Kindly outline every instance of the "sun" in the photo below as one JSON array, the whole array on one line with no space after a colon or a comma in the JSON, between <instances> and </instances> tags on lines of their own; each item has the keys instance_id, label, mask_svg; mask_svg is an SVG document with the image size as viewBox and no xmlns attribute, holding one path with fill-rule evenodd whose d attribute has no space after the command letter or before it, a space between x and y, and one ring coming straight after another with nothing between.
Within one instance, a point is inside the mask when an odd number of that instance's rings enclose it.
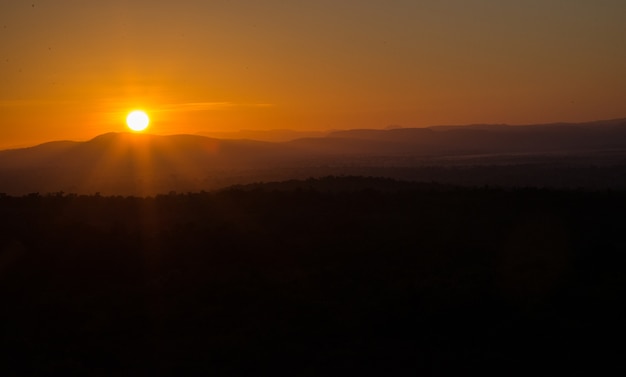
<instances>
[{"instance_id":1,"label":"sun","mask_svg":"<svg viewBox=\"0 0 626 377\"><path fill-rule=\"evenodd\" d=\"M129 113L126 119L127 124L130 129L136 132L140 132L145 130L148 126L150 122L148 115L144 111L136 110Z\"/></svg>"}]
</instances>

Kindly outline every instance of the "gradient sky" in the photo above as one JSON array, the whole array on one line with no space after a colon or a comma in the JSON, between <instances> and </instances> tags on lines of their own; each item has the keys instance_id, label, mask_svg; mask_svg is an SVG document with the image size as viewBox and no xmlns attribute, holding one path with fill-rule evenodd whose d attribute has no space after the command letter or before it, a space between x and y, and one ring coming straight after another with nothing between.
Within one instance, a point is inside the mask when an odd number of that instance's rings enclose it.
<instances>
[{"instance_id":1,"label":"gradient sky","mask_svg":"<svg viewBox=\"0 0 626 377\"><path fill-rule=\"evenodd\" d=\"M60 139L84 140L106 132L125 130L124 115L133 108L144 108L152 117L150 132L160 134L288 128L299 130L322 130L344 128L383 128L390 125L419 126L442 124L491 123L515 124L621 118L626 116L626 1L622 0L318 0L314 1L138 0L7 0L0 2L0 149Z\"/></svg>"}]
</instances>

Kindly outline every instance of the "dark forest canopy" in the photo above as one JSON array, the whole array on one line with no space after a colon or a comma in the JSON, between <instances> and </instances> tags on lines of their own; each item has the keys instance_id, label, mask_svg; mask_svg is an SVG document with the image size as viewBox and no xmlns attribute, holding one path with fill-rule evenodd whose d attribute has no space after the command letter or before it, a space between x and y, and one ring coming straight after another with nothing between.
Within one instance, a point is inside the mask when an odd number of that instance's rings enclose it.
<instances>
[{"instance_id":1,"label":"dark forest canopy","mask_svg":"<svg viewBox=\"0 0 626 377\"><path fill-rule=\"evenodd\" d=\"M43 375L61 371L85 375L269 375L456 375L474 372L525 374L541 369L547 374L624 367L613 344L623 338L624 250L626 191L466 188L431 185L421 186L377 179L329 177L325 179L234 187L214 192L173 193L151 197L52 195L0 196L0 272L2 368L9 375Z\"/></svg>"}]
</instances>

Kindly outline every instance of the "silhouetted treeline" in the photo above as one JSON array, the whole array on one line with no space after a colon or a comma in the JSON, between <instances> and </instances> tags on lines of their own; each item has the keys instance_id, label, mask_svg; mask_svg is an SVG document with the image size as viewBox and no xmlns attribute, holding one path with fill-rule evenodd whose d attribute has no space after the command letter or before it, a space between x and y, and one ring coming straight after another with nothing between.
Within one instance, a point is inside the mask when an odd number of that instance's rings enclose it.
<instances>
[{"instance_id":1,"label":"silhouetted treeline","mask_svg":"<svg viewBox=\"0 0 626 377\"><path fill-rule=\"evenodd\" d=\"M574 372L588 374L615 367L624 369L622 362L624 275L626 240L626 191L464 188L432 184L420 186L387 180L330 177L325 179L234 187L223 191L161 195L148 198L33 194L20 197L0 196L0 345L0 375L9 376L64 374L89 375L211 375L215 376L270 375L318 376L323 375L465 375L473 373L553 375Z\"/></svg>"}]
</instances>

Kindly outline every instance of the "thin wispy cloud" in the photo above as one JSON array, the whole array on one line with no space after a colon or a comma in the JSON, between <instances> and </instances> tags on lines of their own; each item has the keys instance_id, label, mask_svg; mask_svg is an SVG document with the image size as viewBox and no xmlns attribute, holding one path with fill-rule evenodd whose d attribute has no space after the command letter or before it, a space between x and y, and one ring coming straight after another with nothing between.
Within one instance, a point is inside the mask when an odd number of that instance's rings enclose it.
<instances>
[{"instance_id":1,"label":"thin wispy cloud","mask_svg":"<svg viewBox=\"0 0 626 377\"><path fill-rule=\"evenodd\" d=\"M220 102L196 102L174 103L159 105L152 105L152 112L194 111L202 111L217 110L231 108L251 108L272 107L276 105L269 103L241 103L222 101ZM82 102L78 100L0 100L0 107L40 106L45 105L74 104L78 104ZM129 101L116 99L105 99L98 102L102 105L103 104L113 107L123 107Z\"/></svg>"},{"instance_id":2,"label":"thin wispy cloud","mask_svg":"<svg viewBox=\"0 0 626 377\"><path fill-rule=\"evenodd\" d=\"M168 104L160 106L154 110L158 112L191 111L203 111L218 110L230 108L238 108L244 107L248 108L253 107L271 107L275 104L263 103L239 103L223 101L224 102L194 102L182 103Z\"/></svg>"}]
</instances>

